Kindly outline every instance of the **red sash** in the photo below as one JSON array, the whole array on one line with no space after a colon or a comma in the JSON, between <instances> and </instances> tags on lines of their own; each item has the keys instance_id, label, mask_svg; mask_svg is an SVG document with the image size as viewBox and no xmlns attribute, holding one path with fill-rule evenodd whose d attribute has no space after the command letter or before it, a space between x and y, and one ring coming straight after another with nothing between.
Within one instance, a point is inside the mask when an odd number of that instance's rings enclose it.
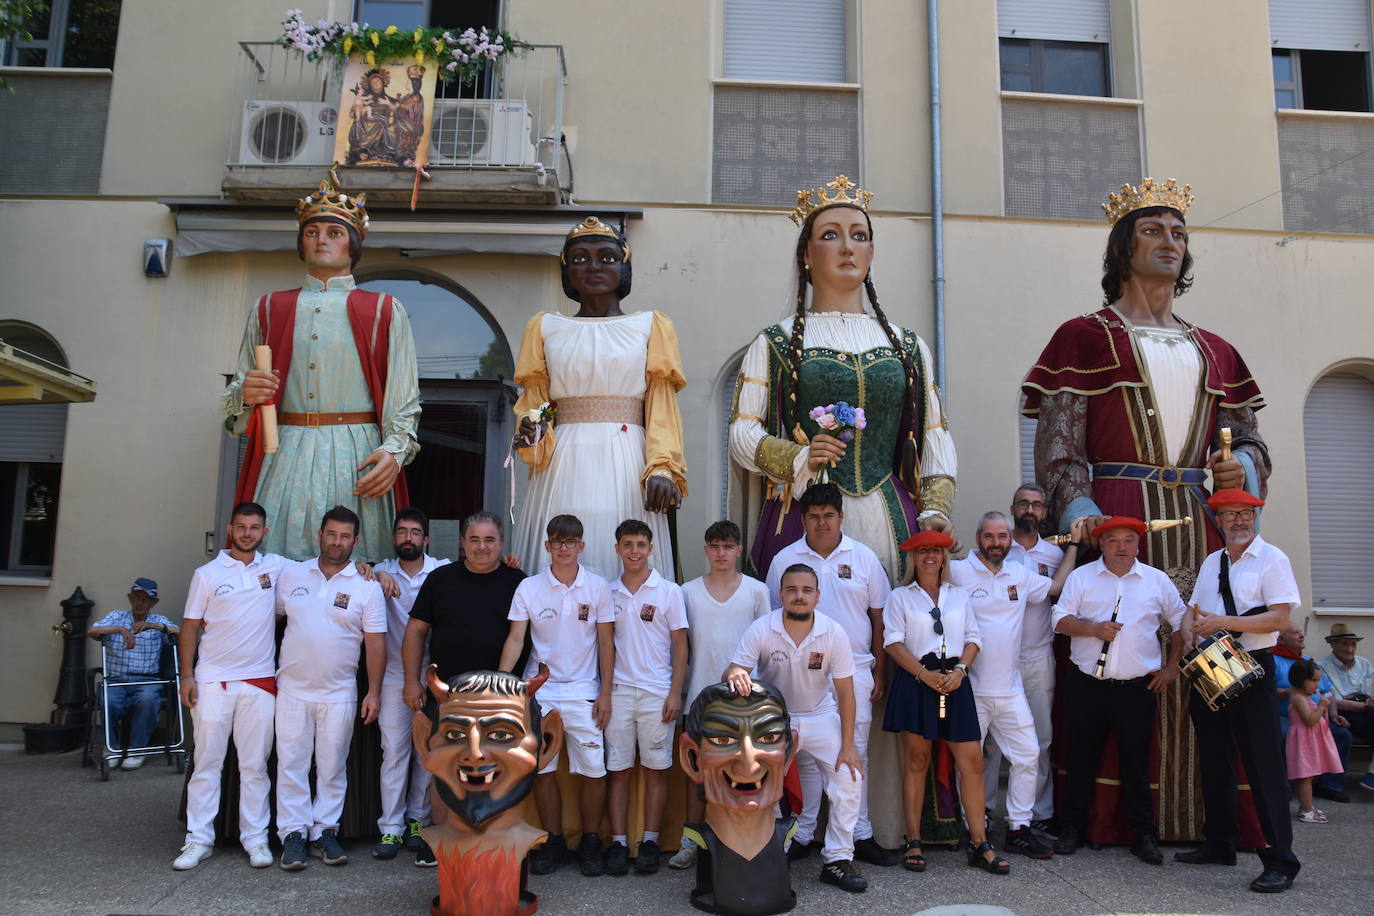
<instances>
[{"instance_id":1,"label":"red sash","mask_svg":"<svg viewBox=\"0 0 1374 916\"><path fill-rule=\"evenodd\" d=\"M355 289L348 296L347 311L363 373L379 419L383 414L389 351L389 330L392 318L392 296ZM257 307L258 322L263 341L272 348L273 367L280 372L281 385L272 403L280 406L291 363L296 306L301 289L275 292L261 298ZM236 486L235 503L254 500L264 457L259 411L253 410L246 432L248 447ZM409 506L408 489L403 469L393 484L396 510Z\"/></svg>"}]
</instances>

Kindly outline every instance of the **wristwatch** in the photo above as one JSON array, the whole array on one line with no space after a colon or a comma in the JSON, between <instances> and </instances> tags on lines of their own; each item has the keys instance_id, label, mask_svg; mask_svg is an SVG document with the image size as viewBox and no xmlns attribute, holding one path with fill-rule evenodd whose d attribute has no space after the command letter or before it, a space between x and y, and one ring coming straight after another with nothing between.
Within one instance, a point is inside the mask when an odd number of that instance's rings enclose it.
<instances>
[{"instance_id":1,"label":"wristwatch","mask_svg":"<svg viewBox=\"0 0 1374 916\"><path fill-rule=\"evenodd\" d=\"M959 662L954 667L962 672L966 676L968 675L969 667L966 663Z\"/></svg>"}]
</instances>

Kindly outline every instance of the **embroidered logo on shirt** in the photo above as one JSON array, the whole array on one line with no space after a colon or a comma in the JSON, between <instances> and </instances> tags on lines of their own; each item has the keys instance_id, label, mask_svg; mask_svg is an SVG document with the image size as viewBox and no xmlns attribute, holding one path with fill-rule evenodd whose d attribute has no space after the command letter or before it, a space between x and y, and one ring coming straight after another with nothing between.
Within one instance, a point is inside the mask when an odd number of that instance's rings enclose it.
<instances>
[{"instance_id":1,"label":"embroidered logo on shirt","mask_svg":"<svg viewBox=\"0 0 1374 916\"><path fill-rule=\"evenodd\" d=\"M308 588L304 586L298 586L292 589L288 597L300 597L307 596L311 593Z\"/></svg>"},{"instance_id":2,"label":"embroidered logo on shirt","mask_svg":"<svg viewBox=\"0 0 1374 916\"><path fill-rule=\"evenodd\" d=\"M808 667L809 670L822 670L824 661L824 652L812 652L809 654Z\"/></svg>"},{"instance_id":3,"label":"embroidered logo on shirt","mask_svg":"<svg viewBox=\"0 0 1374 916\"><path fill-rule=\"evenodd\" d=\"M228 594L233 591L233 586L227 583L223 583L214 590L214 596L219 597Z\"/></svg>"},{"instance_id":4,"label":"embroidered logo on shirt","mask_svg":"<svg viewBox=\"0 0 1374 916\"><path fill-rule=\"evenodd\" d=\"M334 607L341 609L347 609L351 597L345 593L336 593L333 603Z\"/></svg>"},{"instance_id":5,"label":"embroidered logo on shirt","mask_svg":"<svg viewBox=\"0 0 1374 916\"><path fill-rule=\"evenodd\" d=\"M775 664L786 664L790 659L790 654L784 650L780 649L775 649L770 654L770 661Z\"/></svg>"},{"instance_id":6,"label":"embroidered logo on shirt","mask_svg":"<svg viewBox=\"0 0 1374 916\"><path fill-rule=\"evenodd\" d=\"M1018 600L1017 586L1013 585L1009 585L1007 588L1007 594L1008 600L1013 601Z\"/></svg>"},{"instance_id":7,"label":"embroidered logo on shirt","mask_svg":"<svg viewBox=\"0 0 1374 916\"><path fill-rule=\"evenodd\" d=\"M837 577L841 579L852 579L852 569L850 565L846 564L839 564L836 568Z\"/></svg>"},{"instance_id":8,"label":"embroidered logo on shirt","mask_svg":"<svg viewBox=\"0 0 1374 916\"><path fill-rule=\"evenodd\" d=\"M1038 567L1039 576L1047 577L1051 576L1048 565L1044 563L1040 563Z\"/></svg>"},{"instance_id":9,"label":"embroidered logo on shirt","mask_svg":"<svg viewBox=\"0 0 1374 916\"><path fill-rule=\"evenodd\" d=\"M264 590L272 589L272 584L270 574L264 573L259 575L258 580L260 588Z\"/></svg>"},{"instance_id":10,"label":"embroidered logo on shirt","mask_svg":"<svg viewBox=\"0 0 1374 916\"><path fill-rule=\"evenodd\" d=\"M650 604L646 604L641 607L639 615L641 620L647 622L651 622L654 618L656 610L656 606Z\"/></svg>"},{"instance_id":11,"label":"embroidered logo on shirt","mask_svg":"<svg viewBox=\"0 0 1374 916\"><path fill-rule=\"evenodd\" d=\"M585 622L589 620L590 616L591 605L587 603L582 603L578 605L578 621Z\"/></svg>"},{"instance_id":12,"label":"embroidered logo on shirt","mask_svg":"<svg viewBox=\"0 0 1374 916\"><path fill-rule=\"evenodd\" d=\"M557 616L557 612L555 609L546 607L541 609L537 614L538 619L545 620L553 618Z\"/></svg>"},{"instance_id":13,"label":"embroidered logo on shirt","mask_svg":"<svg viewBox=\"0 0 1374 916\"><path fill-rule=\"evenodd\" d=\"M975 599L988 597L989 593L987 589L980 586L972 588L969 592L969 597Z\"/></svg>"}]
</instances>

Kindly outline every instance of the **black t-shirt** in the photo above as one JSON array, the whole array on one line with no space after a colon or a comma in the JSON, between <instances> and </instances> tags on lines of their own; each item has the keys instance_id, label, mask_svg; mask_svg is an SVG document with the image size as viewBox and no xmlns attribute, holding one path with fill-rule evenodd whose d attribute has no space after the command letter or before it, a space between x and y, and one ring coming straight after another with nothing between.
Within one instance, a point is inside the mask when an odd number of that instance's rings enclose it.
<instances>
[{"instance_id":1,"label":"black t-shirt","mask_svg":"<svg viewBox=\"0 0 1374 916\"><path fill-rule=\"evenodd\" d=\"M515 591L526 575L523 571L502 565L489 573L473 573L461 560L437 568L429 574L418 593L410 616L430 625L429 650L431 661L437 665L440 678L445 680L467 671L496 669L509 628L507 617ZM523 674L523 667L528 656L528 643L515 670L515 674Z\"/></svg>"}]
</instances>

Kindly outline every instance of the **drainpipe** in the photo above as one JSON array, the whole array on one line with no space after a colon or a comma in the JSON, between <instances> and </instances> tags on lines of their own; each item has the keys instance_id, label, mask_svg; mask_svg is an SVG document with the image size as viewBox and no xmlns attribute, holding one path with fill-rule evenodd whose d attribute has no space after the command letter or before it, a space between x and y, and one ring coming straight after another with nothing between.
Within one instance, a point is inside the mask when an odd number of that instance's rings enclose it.
<instances>
[{"instance_id":1,"label":"drainpipe","mask_svg":"<svg viewBox=\"0 0 1374 916\"><path fill-rule=\"evenodd\" d=\"M939 68L939 34L938 30L939 0L927 0L928 14L928 47L930 94L930 117L932 172L932 211L934 314L935 338L934 347L935 383L944 395L946 381L945 362L945 333L944 214L942 186L942 156L941 111Z\"/></svg>"}]
</instances>

